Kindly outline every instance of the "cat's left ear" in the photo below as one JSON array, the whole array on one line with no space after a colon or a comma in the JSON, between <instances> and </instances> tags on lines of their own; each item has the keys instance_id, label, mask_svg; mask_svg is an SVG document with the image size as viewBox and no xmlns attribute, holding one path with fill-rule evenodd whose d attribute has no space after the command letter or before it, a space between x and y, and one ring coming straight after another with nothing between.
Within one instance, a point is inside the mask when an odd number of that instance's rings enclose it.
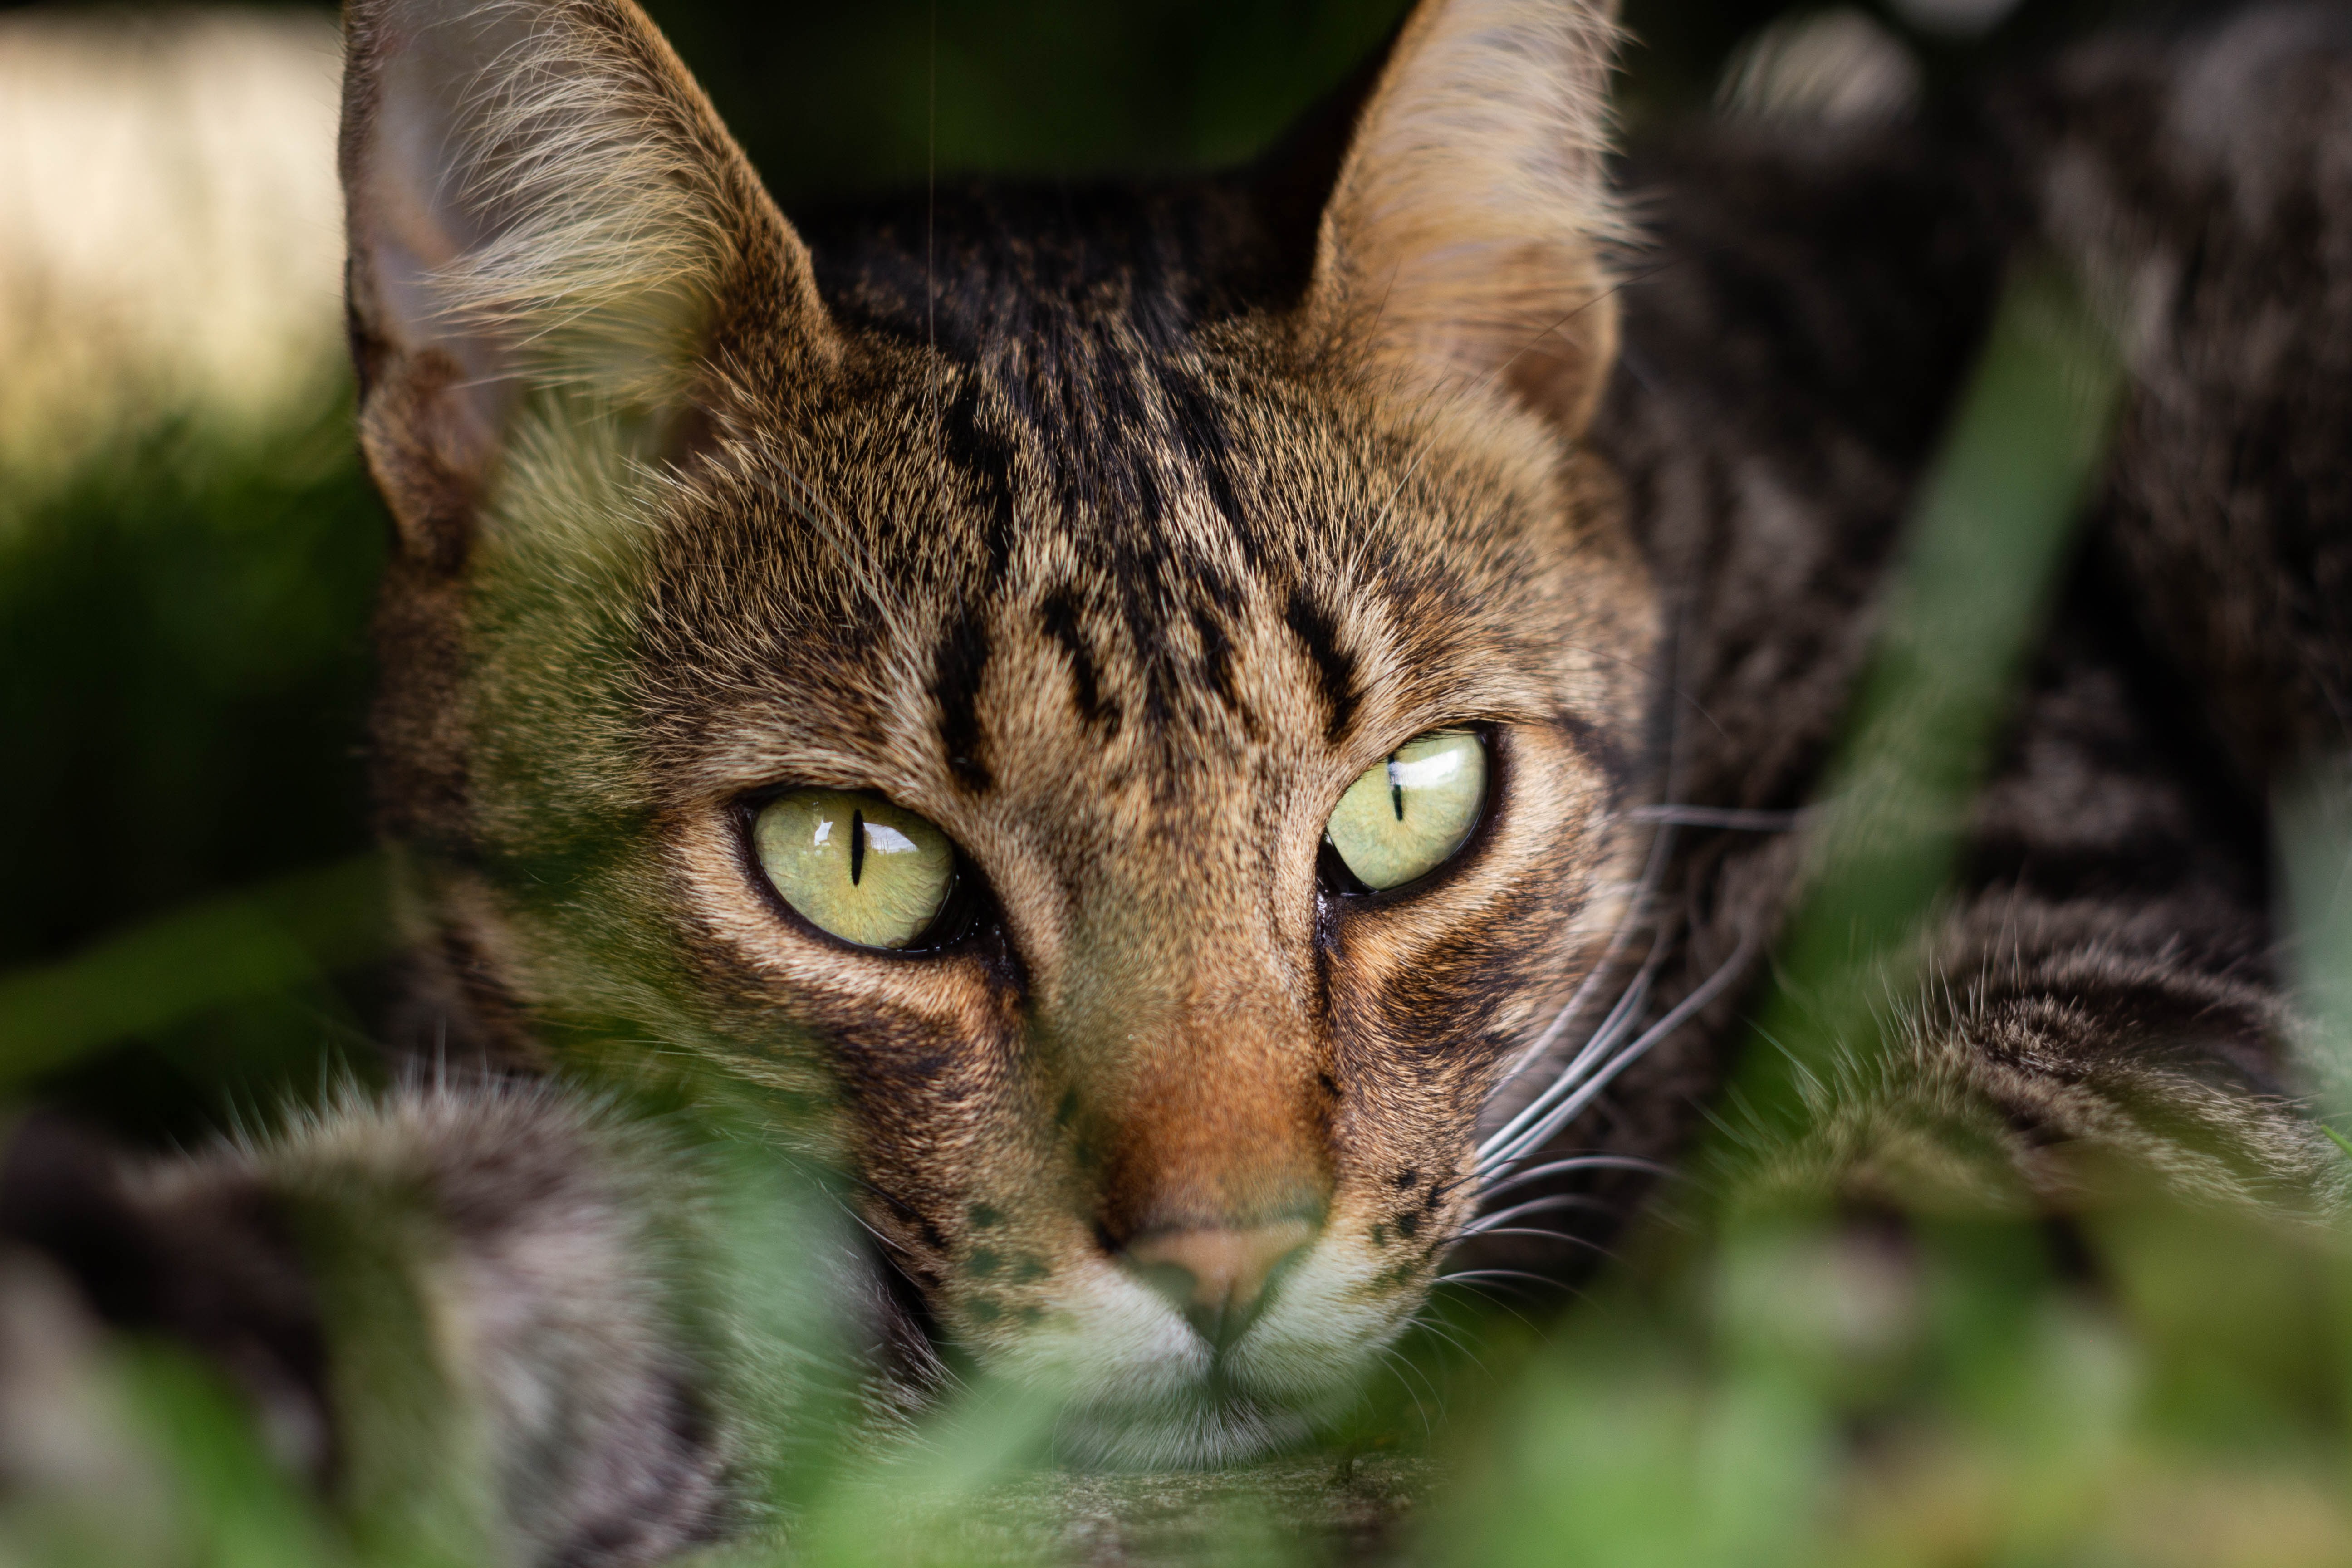
<instances>
[{"instance_id":1,"label":"cat's left ear","mask_svg":"<svg viewBox=\"0 0 2352 1568\"><path fill-rule=\"evenodd\" d=\"M362 392L362 440L407 549L431 561L460 558L515 413L534 387L583 393L659 448L690 433L735 363L795 374L822 371L837 354L835 332L816 292L811 258L677 57L632 0L349 0L341 154L350 236L349 308Z\"/></svg>"},{"instance_id":2,"label":"cat's left ear","mask_svg":"<svg viewBox=\"0 0 2352 1568\"><path fill-rule=\"evenodd\" d=\"M1411 396L1455 395L1505 399L1534 411L1572 437L1587 423L1616 353L1617 314L1604 253L1621 227L1606 186L1607 89L1616 36L1612 7L1601 0L1423 0L1402 30L1361 111L1324 211L1301 321L1317 350L1351 357Z\"/></svg>"}]
</instances>

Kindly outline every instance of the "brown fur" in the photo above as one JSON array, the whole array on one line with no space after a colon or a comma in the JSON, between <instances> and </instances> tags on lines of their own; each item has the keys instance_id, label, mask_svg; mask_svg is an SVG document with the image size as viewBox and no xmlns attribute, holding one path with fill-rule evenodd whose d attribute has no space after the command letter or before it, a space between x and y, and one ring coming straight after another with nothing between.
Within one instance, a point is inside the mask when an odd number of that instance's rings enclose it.
<instances>
[{"instance_id":1,"label":"brown fur","mask_svg":"<svg viewBox=\"0 0 2352 1568\"><path fill-rule=\"evenodd\" d=\"M978 340L961 303L941 342L817 300L806 256L635 14L588 5L498 12L473 58L505 60L488 86L402 85L468 26L413 7L357 9L347 150L367 447L408 542L416 592L388 649L381 749L400 761L389 816L410 847L467 1032L527 1053L625 1019L804 1110L791 1136L838 1149L873 1195L867 1216L943 1322L985 1357L1071 1382L1113 1440L1179 1455L1255 1441L1403 1325L1469 1202L1468 1142L1500 1064L1555 1011L1610 931L1629 837L1612 815L1641 752L1650 598L1601 478L1571 447L1610 353L1597 124L1606 21L1580 12L1457 1L1407 28L1341 169L1305 294L1168 317L1168 300L1114 276L1085 287L1047 241L984 269L955 257L961 285L1026 290L1035 330ZM801 924L747 868L740 803L783 781L877 790L944 827L987 890L982 929L935 956L860 953ZM1321 819L1352 777L1414 733L1465 721L1490 725L1505 790L1469 853L1412 900L1353 900L1318 884ZM1171 1418L1208 1353L1118 1258L1129 1236L1297 1216L1321 1237L1223 1372L1238 1393L1192 1434ZM446 163L406 167L395 126L432 109L435 92L476 105ZM655 127L661 176L605 160L608 122Z\"/></svg>"}]
</instances>

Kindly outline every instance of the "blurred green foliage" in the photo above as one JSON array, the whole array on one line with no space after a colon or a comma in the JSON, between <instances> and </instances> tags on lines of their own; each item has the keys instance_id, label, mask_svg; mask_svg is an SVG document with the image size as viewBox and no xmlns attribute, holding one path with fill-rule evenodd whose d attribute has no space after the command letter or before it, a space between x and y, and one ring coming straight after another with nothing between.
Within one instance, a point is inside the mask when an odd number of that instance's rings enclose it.
<instances>
[{"instance_id":1,"label":"blurred green foliage","mask_svg":"<svg viewBox=\"0 0 2352 1568\"><path fill-rule=\"evenodd\" d=\"M355 458L348 404L337 401L308 426L257 441L229 444L188 423L137 433L60 487L0 498L0 663L16 675L0 687L0 731L12 738L0 775L0 880L17 893L0 904L0 964L60 955L130 915L353 853L367 842L360 742L367 689L367 626L387 528Z\"/></svg>"},{"instance_id":2,"label":"blurred green foliage","mask_svg":"<svg viewBox=\"0 0 2352 1568\"><path fill-rule=\"evenodd\" d=\"M1248 158L1369 55L1404 10L1401 0L1033 0L1021 4L950 0L875 0L862 6L730 6L703 0L653 0L649 5L788 209L798 198L922 184L934 169L943 179L975 171L1062 178L1202 165Z\"/></svg>"},{"instance_id":3,"label":"blurred green foliage","mask_svg":"<svg viewBox=\"0 0 2352 1568\"><path fill-rule=\"evenodd\" d=\"M336 400L306 426L255 440L226 441L190 421L126 435L120 449L59 484L0 495L0 708L7 763L0 768L0 1089L93 1045L117 1045L45 1084L45 1097L135 1138L188 1137L315 1082L363 1035L360 994L325 973L382 952L363 932L383 919L378 884L362 870L309 886L369 850L362 743L368 685L367 628L387 527L353 452L347 400ZM236 890L292 878L292 916L257 920Z\"/></svg>"}]
</instances>

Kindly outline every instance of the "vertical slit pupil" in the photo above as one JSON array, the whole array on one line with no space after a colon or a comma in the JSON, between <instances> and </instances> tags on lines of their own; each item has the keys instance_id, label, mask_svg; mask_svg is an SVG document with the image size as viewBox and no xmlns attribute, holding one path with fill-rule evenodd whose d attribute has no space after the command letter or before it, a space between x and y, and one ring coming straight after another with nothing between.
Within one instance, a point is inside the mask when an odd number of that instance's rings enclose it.
<instances>
[{"instance_id":1,"label":"vertical slit pupil","mask_svg":"<svg viewBox=\"0 0 2352 1568\"><path fill-rule=\"evenodd\" d=\"M853 809L849 843L850 874L853 886L859 885L866 849L866 827L861 809Z\"/></svg>"},{"instance_id":2,"label":"vertical slit pupil","mask_svg":"<svg viewBox=\"0 0 2352 1568\"><path fill-rule=\"evenodd\" d=\"M1404 819L1404 793L1395 753L1391 753L1387 760L1387 768L1395 817L1401 824Z\"/></svg>"}]
</instances>

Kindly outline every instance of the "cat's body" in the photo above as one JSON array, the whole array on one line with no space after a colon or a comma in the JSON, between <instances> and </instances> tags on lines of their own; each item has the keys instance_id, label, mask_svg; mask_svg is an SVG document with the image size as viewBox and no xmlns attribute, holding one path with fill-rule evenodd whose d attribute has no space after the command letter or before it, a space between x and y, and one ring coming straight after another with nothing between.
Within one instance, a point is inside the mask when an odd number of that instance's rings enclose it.
<instances>
[{"instance_id":1,"label":"cat's body","mask_svg":"<svg viewBox=\"0 0 2352 1568\"><path fill-rule=\"evenodd\" d=\"M1969 834L1955 904L1939 924L1927 996L1892 1032L1914 1035L1895 1097L1857 1116L1832 1159L1847 1170L1902 1163L1932 1104L2051 1201L2070 1191L2069 1149L2123 1147L2192 1190L2261 1199L2333 1190L2333 1163L2274 1110L2305 1090L2274 915L2271 801L2343 753L2346 643L2333 633L2346 535L2324 447L2346 413L2338 258L2345 16L2321 9L2253 14L2210 34L2103 40L1991 96L1966 124L1925 131L1727 132L1656 169L1680 194L1657 209L1667 268L1628 294L1628 353L1594 438L1633 482L1631 515L1663 580L1683 585L1675 674L1688 694L1675 795L1720 805L1789 807L1803 798L1842 714L1896 510L1928 458L2006 268L2052 253L2105 294L2134 389ZM1698 886L1721 952L1756 918L1739 889L1776 887L1775 850L1730 842Z\"/></svg>"},{"instance_id":2,"label":"cat's body","mask_svg":"<svg viewBox=\"0 0 2352 1568\"><path fill-rule=\"evenodd\" d=\"M938 1386L941 1349L1063 1397L1072 1450L1143 1463L1243 1457L1309 1430L1470 1248L1558 1272L1569 1247L1518 1234L1450 1245L1482 1204L1477 1142L1544 1072L1505 1081L1584 982L1659 957L1633 1029L1696 1008L1542 1152L1672 1159L1715 1083L1801 860L1792 837L1688 826L1649 876L1657 805L1775 814L1810 800L1845 710L1902 521L2013 261L2051 247L2122 310L2134 397L2095 513L1984 803L1931 984L1891 1026L1898 1068L1826 1117L1818 1165L1864 1191L1989 1158L2008 1190L2064 1203L2074 1147L2124 1151L2195 1192L2305 1202L2335 1186L2333 1150L2298 1116L2270 921L2264 791L2341 743L2346 638L2326 591L2352 537L2325 450L2343 421L2351 205L2329 112L2352 79L2335 14L2253 16L2214 40L2099 46L1954 127L1728 127L1635 159L1620 353L1598 142L1603 25L1577 8L1461 0L1423 8L1347 137L1307 132L1259 177L1076 194L980 191L783 225L648 27L617 5L359 7L345 148L366 438L404 542L386 589L378 771L422 940L406 1043L497 1069L337 1113L276 1147L119 1178L19 1146L6 1228L100 1282L108 1316L173 1328L238 1368L317 1473L396 1495L369 1419L390 1396L338 1351L383 1308L353 1280L396 1281L418 1358L444 1366L518 1561L642 1563L745 1522L742 1481L771 1452L754 1331L677 1280L714 1268L688 1158L535 1075L657 1077L669 1052L749 1090L773 1137L848 1164L871 1253L808 1262L863 1329L883 1414ZM902 953L845 947L763 877L752 826L784 786L860 791L937 823L961 848L962 922ZM1476 828L1421 879L1371 894L1317 841L1348 780L1429 732L1474 733L1497 780ZM1598 1195L1614 1225L1642 1180L1605 1163L1515 1194ZM189 1293L207 1262L170 1240L210 1226L243 1237L236 1284ZM1583 1208L1526 1223L1591 1240ZM473 71L539 57L486 94Z\"/></svg>"}]
</instances>

